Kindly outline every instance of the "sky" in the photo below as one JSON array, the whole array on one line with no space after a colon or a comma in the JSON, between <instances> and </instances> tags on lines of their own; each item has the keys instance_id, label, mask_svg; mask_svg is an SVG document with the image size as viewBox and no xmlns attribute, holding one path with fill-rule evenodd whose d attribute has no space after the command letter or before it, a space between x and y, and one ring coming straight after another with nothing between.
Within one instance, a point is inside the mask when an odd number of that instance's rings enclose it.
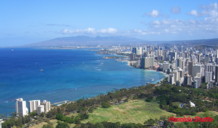
<instances>
[{"instance_id":1,"label":"sky","mask_svg":"<svg viewBox=\"0 0 218 128\"><path fill-rule=\"evenodd\" d=\"M218 0L153 0L84 0L0 0L0 46L15 46L47 40L59 37L67 37L80 35L95 36L122 36L133 37L152 41L169 40L182 40L201 39L218 38Z\"/></svg>"}]
</instances>

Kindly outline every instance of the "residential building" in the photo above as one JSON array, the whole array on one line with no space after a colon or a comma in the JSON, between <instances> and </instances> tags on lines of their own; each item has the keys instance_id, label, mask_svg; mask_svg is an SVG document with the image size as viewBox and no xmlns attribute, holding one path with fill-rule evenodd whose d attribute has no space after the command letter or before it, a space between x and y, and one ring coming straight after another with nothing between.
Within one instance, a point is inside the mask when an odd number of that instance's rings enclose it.
<instances>
[{"instance_id":1,"label":"residential building","mask_svg":"<svg viewBox=\"0 0 218 128\"><path fill-rule=\"evenodd\" d=\"M25 101L21 98L17 99L16 100L16 115L19 116L23 117L27 115L28 115L28 110L26 105L26 101Z\"/></svg>"},{"instance_id":2,"label":"residential building","mask_svg":"<svg viewBox=\"0 0 218 128\"><path fill-rule=\"evenodd\" d=\"M40 105L40 100L32 100L30 101L29 102L29 108L30 112L32 112L36 111L38 106Z\"/></svg>"},{"instance_id":3,"label":"residential building","mask_svg":"<svg viewBox=\"0 0 218 128\"><path fill-rule=\"evenodd\" d=\"M218 65L216 65L215 70L215 81L218 85Z\"/></svg>"},{"instance_id":4,"label":"residential building","mask_svg":"<svg viewBox=\"0 0 218 128\"><path fill-rule=\"evenodd\" d=\"M44 100L41 104L42 105L44 105L44 112L46 113L50 111L51 107L51 103L48 101Z\"/></svg>"},{"instance_id":5,"label":"residential building","mask_svg":"<svg viewBox=\"0 0 218 128\"><path fill-rule=\"evenodd\" d=\"M155 67L154 66L154 57L145 57L141 59L141 67L146 69L151 68Z\"/></svg>"},{"instance_id":6,"label":"residential building","mask_svg":"<svg viewBox=\"0 0 218 128\"><path fill-rule=\"evenodd\" d=\"M45 112L45 106L43 105L39 105L37 108L37 114L40 115L40 114Z\"/></svg>"},{"instance_id":7,"label":"residential building","mask_svg":"<svg viewBox=\"0 0 218 128\"><path fill-rule=\"evenodd\" d=\"M213 76L212 72L206 71L205 74L205 82L208 83L212 81L212 74Z\"/></svg>"},{"instance_id":8,"label":"residential building","mask_svg":"<svg viewBox=\"0 0 218 128\"><path fill-rule=\"evenodd\" d=\"M2 123L4 123L4 122L1 118L0 121L0 128L2 128Z\"/></svg>"}]
</instances>

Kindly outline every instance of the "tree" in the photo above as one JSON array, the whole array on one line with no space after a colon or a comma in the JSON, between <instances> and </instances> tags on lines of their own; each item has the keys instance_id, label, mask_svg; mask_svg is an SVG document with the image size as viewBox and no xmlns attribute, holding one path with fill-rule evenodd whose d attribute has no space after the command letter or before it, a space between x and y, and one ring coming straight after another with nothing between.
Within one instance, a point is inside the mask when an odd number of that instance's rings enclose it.
<instances>
[{"instance_id":1,"label":"tree","mask_svg":"<svg viewBox=\"0 0 218 128\"><path fill-rule=\"evenodd\" d=\"M145 125L153 126L156 122L156 120L152 119L150 119L144 122Z\"/></svg>"},{"instance_id":2,"label":"tree","mask_svg":"<svg viewBox=\"0 0 218 128\"><path fill-rule=\"evenodd\" d=\"M56 127L57 128L70 128L70 127L67 123L61 122L59 121Z\"/></svg>"},{"instance_id":3,"label":"tree","mask_svg":"<svg viewBox=\"0 0 218 128\"><path fill-rule=\"evenodd\" d=\"M104 102L101 104L102 108L109 108L111 106L110 103L106 102Z\"/></svg>"},{"instance_id":4,"label":"tree","mask_svg":"<svg viewBox=\"0 0 218 128\"><path fill-rule=\"evenodd\" d=\"M150 102L154 99L153 98L150 94L146 99L145 101L148 102Z\"/></svg>"}]
</instances>

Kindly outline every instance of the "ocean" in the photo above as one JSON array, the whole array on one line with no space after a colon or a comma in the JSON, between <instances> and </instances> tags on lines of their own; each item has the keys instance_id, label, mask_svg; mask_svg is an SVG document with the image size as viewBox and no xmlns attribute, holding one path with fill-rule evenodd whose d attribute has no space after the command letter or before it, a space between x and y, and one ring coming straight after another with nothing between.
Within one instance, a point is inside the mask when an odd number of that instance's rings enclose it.
<instances>
[{"instance_id":1,"label":"ocean","mask_svg":"<svg viewBox=\"0 0 218 128\"><path fill-rule=\"evenodd\" d=\"M144 85L148 82L155 83L161 80L165 76L161 73L153 71L148 71L140 69L136 69L127 65L127 63L117 61L113 59L104 59L104 55L97 54L96 52L89 49L60 50L50 49L27 49L17 48L13 49L3 48L0 51L0 113L8 116L15 111L15 98L23 98L27 101L35 99L48 100L53 103L65 100L74 100L91 97L121 88L127 88L137 86Z\"/></svg>"}]
</instances>

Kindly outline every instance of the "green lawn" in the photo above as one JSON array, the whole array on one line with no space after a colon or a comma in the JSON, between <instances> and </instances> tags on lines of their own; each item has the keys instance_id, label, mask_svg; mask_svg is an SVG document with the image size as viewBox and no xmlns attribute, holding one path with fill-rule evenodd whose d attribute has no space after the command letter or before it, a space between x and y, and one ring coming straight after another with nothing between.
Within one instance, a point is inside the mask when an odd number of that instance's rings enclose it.
<instances>
[{"instance_id":1,"label":"green lawn","mask_svg":"<svg viewBox=\"0 0 218 128\"><path fill-rule=\"evenodd\" d=\"M85 123L87 122L94 123L105 121L113 122L128 123L144 123L146 119L147 120L151 118L154 119L159 119L161 115L162 116L167 116L174 115L174 114L160 109L158 104L153 102L146 102L142 100L132 100L128 102L118 105L113 105L112 107L108 108L97 108L94 112L89 114L89 119L88 119L82 122Z\"/></svg>"}]
</instances>

